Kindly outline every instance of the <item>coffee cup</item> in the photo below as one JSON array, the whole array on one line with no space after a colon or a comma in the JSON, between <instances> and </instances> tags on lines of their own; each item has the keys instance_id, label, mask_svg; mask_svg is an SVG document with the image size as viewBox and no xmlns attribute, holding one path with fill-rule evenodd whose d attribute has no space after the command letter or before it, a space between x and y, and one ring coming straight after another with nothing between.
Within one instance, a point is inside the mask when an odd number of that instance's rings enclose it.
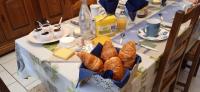
<instances>
[{"instance_id":1,"label":"coffee cup","mask_svg":"<svg viewBox=\"0 0 200 92\"><path fill-rule=\"evenodd\" d=\"M151 18L153 19L148 19L147 21L147 25L145 29L146 36L153 37L159 36L158 35L158 34L160 30L160 26L161 20L159 19Z\"/></svg>"}]
</instances>

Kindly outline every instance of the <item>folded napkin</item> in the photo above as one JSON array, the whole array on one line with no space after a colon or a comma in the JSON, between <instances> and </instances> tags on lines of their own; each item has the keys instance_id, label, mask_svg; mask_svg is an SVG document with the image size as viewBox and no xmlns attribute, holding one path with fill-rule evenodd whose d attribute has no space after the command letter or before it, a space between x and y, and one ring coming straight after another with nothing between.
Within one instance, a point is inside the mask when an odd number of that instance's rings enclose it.
<instances>
[{"instance_id":1,"label":"folded napkin","mask_svg":"<svg viewBox=\"0 0 200 92\"><path fill-rule=\"evenodd\" d=\"M99 2L105 10L107 14L115 14L115 12L119 2L119 0L99 0Z\"/></svg>"},{"instance_id":2,"label":"folded napkin","mask_svg":"<svg viewBox=\"0 0 200 92\"><path fill-rule=\"evenodd\" d=\"M148 5L148 1L146 0L128 0L125 5L126 7L126 9L132 21L134 21L136 14L137 10L139 10L143 8Z\"/></svg>"}]
</instances>

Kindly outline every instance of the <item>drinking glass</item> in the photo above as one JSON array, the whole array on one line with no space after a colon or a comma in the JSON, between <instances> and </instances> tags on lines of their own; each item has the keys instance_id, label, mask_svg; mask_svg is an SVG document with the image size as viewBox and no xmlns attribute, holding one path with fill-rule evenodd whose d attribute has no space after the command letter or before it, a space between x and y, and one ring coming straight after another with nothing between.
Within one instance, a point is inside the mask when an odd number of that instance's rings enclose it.
<instances>
[{"instance_id":1,"label":"drinking glass","mask_svg":"<svg viewBox=\"0 0 200 92\"><path fill-rule=\"evenodd\" d=\"M126 29L128 21L127 17L124 15L119 15L117 18L117 28L120 32L124 32Z\"/></svg>"}]
</instances>

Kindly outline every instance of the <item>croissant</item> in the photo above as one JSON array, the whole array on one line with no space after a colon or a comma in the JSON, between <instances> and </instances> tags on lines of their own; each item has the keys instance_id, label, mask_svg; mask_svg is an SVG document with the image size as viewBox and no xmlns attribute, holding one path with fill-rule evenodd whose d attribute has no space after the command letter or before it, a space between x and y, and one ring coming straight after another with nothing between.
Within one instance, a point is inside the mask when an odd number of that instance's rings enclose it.
<instances>
[{"instance_id":1,"label":"croissant","mask_svg":"<svg viewBox=\"0 0 200 92\"><path fill-rule=\"evenodd\" d=\"M113 57L111 58L104 63L104 71L111 70L113 71L113 75L112 79L117 80L121 80L123 78L125 71L122 63L119 57Z\"/></svg>"},{"instance_id":2,"label":"croissant","mask_svg":"<svg viewBox=\"0 0 200 92\"><path fill-rule=\"evenodd\" d=\"M135 42L131 41L127 42L129 43L124 44L122 48L119 53L118 57L122 60L123 63L125 68L132 68L134 64L136 56L136 49Z\"/></svg>"},{"instance_id":3,"label":"croissant","mask_svg":"<svg viewBox=\"0 0 200 92\"><path fill-rule=\"evenodd\" d=\"M77 56L81 57L80 58L83 62L83 63L87 69L88 68L90 70L94 71L95 72L99 72L103 71L103 61L99 58L89 53L85 52L77 52Z\"/></svg>"},{"instance_id":4,"label":"croissant","mask_svg":"<svg viewBox=\"0 0 200 92\"><path fill-rule=\"evenodd\" d=\"M111 58L112 57L114 57L118 55L118 54L115 47L113 46L111 41L106 41L103 46L101 54L101 58L105 61Z\"/></svg>"}]
</instances>

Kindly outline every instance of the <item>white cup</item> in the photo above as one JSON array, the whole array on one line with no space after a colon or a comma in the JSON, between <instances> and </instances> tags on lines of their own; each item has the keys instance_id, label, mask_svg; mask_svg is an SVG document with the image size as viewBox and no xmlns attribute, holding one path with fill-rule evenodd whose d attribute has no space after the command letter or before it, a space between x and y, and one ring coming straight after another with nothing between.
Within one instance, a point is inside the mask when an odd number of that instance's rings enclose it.
<instances>
[{"instance_id":1,"label":"white cup","mask_svg":"<svg viewBox=\"0 0 200 92\"><path fill-rule=\"evenodd\" d=\"M92 18L93 18L99 14L100 10L100 5L96 4L91 4L90 7Z\"/></svg>"}]
</instances>

